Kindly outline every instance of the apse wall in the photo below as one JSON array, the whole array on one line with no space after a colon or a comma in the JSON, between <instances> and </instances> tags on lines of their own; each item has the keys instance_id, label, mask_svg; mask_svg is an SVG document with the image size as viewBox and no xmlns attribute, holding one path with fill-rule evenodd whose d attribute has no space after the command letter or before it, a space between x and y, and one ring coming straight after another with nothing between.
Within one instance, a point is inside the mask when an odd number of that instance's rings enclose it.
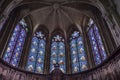
<instances>
[{"instance_id":1,"label":"apse wall","mask_svg":"<svg viewBox=\"0 0 120 80\"><path fill-rule=\"evenodd\" d=\"M120 60L119 51L120 39L119 32L120 34L119 19L118 15L115 10L119 11L119 6L116 0L115 1L117 9L113 8L113 6L109 5L104 5L107 4L103 1L95 1L97 2L91 1L74 1L68 2L70 1L57 2L51 1L46 2L47 0L41 2L37 1L33 2L21 0L22 1L16 1L5 3L4 7L0 13L1 18L0 21L0 60L0 77L4 80L8 79L25 80L33 79L44 80L53 80L58 78L68 80L68 79L72 80L74 78L77 80L81 79L84 80L90 80L94 79L99 80L103 80L110 79L115 80L119 79L119 74L120 70L119 69L120 65L119 64ZM56 70L54 65L59 64L60 68ZM5 1L2 0L1 7ZM58 70L60 73L55 76ZM5 7L7 3L11 3L9 5ZM51 72L55 70L56 73Z\"/></svg>"}]
</instances>

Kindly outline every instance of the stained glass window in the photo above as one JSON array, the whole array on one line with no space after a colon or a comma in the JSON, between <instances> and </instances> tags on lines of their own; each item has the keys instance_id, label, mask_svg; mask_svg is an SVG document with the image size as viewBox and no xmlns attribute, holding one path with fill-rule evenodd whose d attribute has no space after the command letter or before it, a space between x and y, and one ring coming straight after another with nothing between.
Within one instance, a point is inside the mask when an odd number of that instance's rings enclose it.
<instances>
[{"instance_id":1,"label":"stained glass window","mask_svg":"<svg viewBox=\"0 0 120 80\"><path fill-rule=\"evenodd\" d=\"M83 71L87 69L87 65L86 54L84 48L83 39L79 32L78 31L74 31L71 36L70 39L70 51L71 55L72 67L72 73L75 73Z\"/></svg>"},{"instance_id":2,"label":"stained glass window","mask_svg":"<svg viewBox=\"0 0 120 80\"><path fill-rule=\"evenodd\" d=\"M101 63L102 61L106 59L107 56L105 51L101 37L98 29L96 25L95 23L94 25L94 22L91 18L89 24L89 29L88 33L90 41L90 42L92 49L93 54L95 63L96 65Z\"/></svg>"},{"instance_id":3,"label":"stained glass window","mask_svg":"<svg viewBox=\"0 0 120 80\"><path fill-rule=\"evenodd\" d=\"M50 65L50 71L54 70L54 66L55 64L59 64L60 65L60 69L64 74L66 71L66 66L65 53L65 46L63 37L59 36L61 35L57 35L52 38L51 51Z\"/></svg>"},{"instance_id":4,"label":"stained glass window","mask_svg":"<svg viewBox=\"0 0 120 80\"><path fill-rule=\"evenodd\" d=\"M3 60L9 63L14 66L18 66L22 52L22 51L24 44L27 32L27 26L24 20L22 19L16 26L10 39L8 44L7 48L3 57ZM21 24L21 22L23 23L25 24Z\"/></svg>"},{"instance_id":5,"label":"stained glass window","mask_svg":"<svg viewBox=\"0 0 120 80\"><path fill-rule=\"evenodd\" d=\"M26 69L29 71L38 73L42 74L43 73L44 65L44 59L45 53L46 39L45 35L40 31L38 32L36 32L33 37L32 39L31 46L29 53L28 58Z\"/></svg>"}]
</instances>

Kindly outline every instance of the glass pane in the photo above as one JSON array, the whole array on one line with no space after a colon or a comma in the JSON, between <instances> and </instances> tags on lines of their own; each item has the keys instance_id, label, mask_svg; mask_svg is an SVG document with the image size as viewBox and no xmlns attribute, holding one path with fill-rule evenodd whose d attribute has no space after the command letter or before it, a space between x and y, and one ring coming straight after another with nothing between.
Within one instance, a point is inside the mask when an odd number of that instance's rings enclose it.
<instances>
[{"instance_id":1,"label":"glass pane","mask_svg":"<svg viewBox=\"0 0 120 80\"><path fill-rule=\"evenodd\" d=\"M87 70L87 65L86 54L84 48L83 41L81 36L80 35L77 39L77 46L79 58L80 70L81 71Z\"/></svg>"},{"instance_id":2,"label":"glass pane","mask_svg":"<svg viewBox=\"0 0 120 80\"><path fill-rule=\"evenodd\" d=\"M96 37L97 45L98 43L98 48L99 48L102 59L103 60L105 60L107 57L105 50L103 45L102 40L97 27L96 26L95 24L94 27L94 32Z\"/></svg>"},{"instance_id":3,"label":"glass pane","mask_svg":"<svg viewBox=\"0 0 120 80\"><path fill-rule=\"evenodd\" d=\"M65 48L64 39L59 35L57 35L53 37L51 47L51 52L50 65L50 71L54 70L54 66L57 62L60 66L61 71L65 73L66 71L66 64L65 60L66 62L65 57Z\"/></svg>"},{"instance_id":4,"label":"glass pane","mask_svg":"<svg viewBox=\"0 0 120 80\"><path fill-rule=\"evenodd\" d=\"M40 31L35 33L31 43L31 46L28 58L28 60L26 68L27 70L32 72L41 73L41 75L44 71L43 72L44 68L44 61L45 53L46 39L44 34Z\"/></svg>"},{"instance_id":5,"label":"glass pane","mask_svg":"<svg viewBox=\"0 0 120 80\"><path fill-rule=\"evenodd\" d=\"M33 37L31 44L31 46L28 58L27 66L27 70L30 71L34 72L35 68L36 60L38 47L39 41L37 37Z\"/></svg>"},{"instance_id":6,"label":"glass pane","mask_svg":"<svg viewBox=\"0 0 120 80\"><path fill-rule=\"evenodd\" d=\"M12 35L8 44L8 46L3 58L5 61L9 63L11 58L12 57L15 46L15 45L17 41L18 36L19 36L20 31L20 27L21 26L17 25L14 30Z\"/></svg>"},{"instance_id":7,"label":"glass pane","mask_svg":"<svg viewBox=\"0 0 120 80\"><path fill-rule=\"evenodd\" d=\"M36 70L37 73L43 73L44 66L44 62L45 50L45 44L46 46L45 40L41 39L40 41L39 39L39 47L37 57Z\"/></svg>"},{"instance_id":8,"label":"glass pane","mask_svg":"<svg viewBox=\"0 0 120 80\"><path fill-rule=\"evenodd\" d=\"M79 32L78 31L74 31L70 38L71 42L70 40L70 50L71 54L72 68L72 73L75 73L83 71L87 69L87 65L86 54L84 50L84 47L82 37L81 37Z\"/></svg>"},{"instance_id":9,"label":"glass pane","mask_svg":"<svg viewBox=\"0 0 120 80\"><path fill-rule=\"evenodd\" d=\"M97 44L94 33L93 32L93 28L90 28L89 32L88 36L89 34L89 37L92 49L95 62L95 64L100 64L101 62L101 60L99 52L97 46Z\"/></svg>"},{"instance_id":10,"label":"glass pane","mask_svg":"<svg viewBox=\"0 0 120 80\"><path fill-rule=\"evenodd\" d=\"M18 66L21 56L24 45L25 40L27 33L26 28L27 30L27 23L26 25L26 26L25 26L20 23L21 21L16 25L16 26L10 39L8 44L7 48L3 57L3 61L4 60L14 66Z\"/></svg>"},{"instance_id":11,"label":"glass pane","mask_svg":"<svg viewBox=\"0 0 120 80\"><path fill-rule=\"evenodd\" d=\"M10 63L14 66L18 66L19 61L22 53L22 49L24 45L26 35L26 31L23 29L21 29L21 31L16 44L15 49L13 53L13 58L12 58Z\"/></svg>"}]
</instances>

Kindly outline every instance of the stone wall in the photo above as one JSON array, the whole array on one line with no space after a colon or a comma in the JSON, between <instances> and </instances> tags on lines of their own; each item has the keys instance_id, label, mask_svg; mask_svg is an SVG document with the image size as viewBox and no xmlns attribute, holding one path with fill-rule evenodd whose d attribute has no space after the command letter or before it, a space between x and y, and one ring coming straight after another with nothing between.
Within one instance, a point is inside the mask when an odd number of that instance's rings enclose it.
<instances>
[{"instance_id":1,"label":"stone wall","mask_svg":"<svg viewBox=\"0 0 120 80\"><path fill-rule=\"evenodd\" d=\"M61 80L62 79L62 80L120 80L120 76L119 76L120 75L120 48L117 51L113 52L114 54L112 55L106 61L96 67L92 69L80 73L76 73L76 74L63 74L63 73L61 73L54 70L55 73L51 73L51 74L37 74L37 73L28 72L29 72L21 69L16 68L6 63L6 62L4 62L2 59L0 59L0 80L56 80L57 79L57 80ZM58 75L55 77L56 79L54 79L54 75L56 75L56 72L58 74L59 73L61 75L62 74L62 77L59 76L59 75ZM59 70L58 71L59 71ZM58 78L57 78L58 77Z\"/></svg>"}]
</instances>

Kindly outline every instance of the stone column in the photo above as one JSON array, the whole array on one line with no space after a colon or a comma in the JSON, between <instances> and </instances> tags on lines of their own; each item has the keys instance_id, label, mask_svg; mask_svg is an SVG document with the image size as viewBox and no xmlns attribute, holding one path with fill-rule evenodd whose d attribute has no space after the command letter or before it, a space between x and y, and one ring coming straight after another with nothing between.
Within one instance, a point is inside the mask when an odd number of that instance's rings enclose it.
<instances>
[{"instance_id":1,"label":"stone column","mask_svg":"<svg viewBox=\"0 0 120 80\"><path fill-rule=\"evenodd\" d=\"M65 55L66 61L66 73L68 74L72 73L72 64L70 52L70 46L69 35L68 37L69 33L65 33L65 53L66 57Z\"/></svg>"},{"instance_id":2,"label":"stone column","mask_svg":"<svg viewBox=\"0 0 120 80\"><path fill-rule=\"evenodd\" d=\"M50 62L51 50L51 34L47 34L46 37L46 47L45 54L45 58L44 62L45 60L44 64L45 62L44 67L44 74L48 74L50 71Z\"/></svg>"}]
</instances>

